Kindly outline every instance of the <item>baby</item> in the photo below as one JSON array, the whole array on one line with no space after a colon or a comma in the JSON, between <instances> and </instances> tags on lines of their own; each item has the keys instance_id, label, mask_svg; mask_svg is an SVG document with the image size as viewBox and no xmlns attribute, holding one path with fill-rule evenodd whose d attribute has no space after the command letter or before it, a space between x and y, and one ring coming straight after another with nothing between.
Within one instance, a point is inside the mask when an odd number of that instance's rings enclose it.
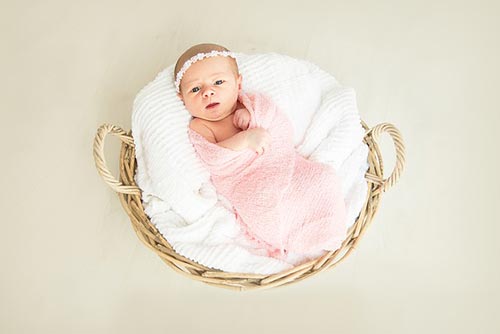
<instances>
[{"instance_id":1,"label":"baby","mask_svg":"<svg viewBox=\"0 0 500 334\"><path fill-rule=\"evenodd\" d=\"M177 61L174 74L179 98L183 101L186 108L193 117L190 123L189 127L209 141L223 147L238 151L249 148L261 155L269 146L270 140L269 132L262 128L248 129L250 118L250 113L238 99L241 88L242 78L233 54L224 47L216 44L205 43L193 46L184 52ZM206 54L202 59L191 58L199 54Z\"/></svg>"},{"instance_id":2,"label":"baby","mask_svg":"<svg viewBox=\"0 0 500 334\"><path fill-rule=\"evenodd\" d=\"M265 249L268 256L284 259L290 254L315 254L323 250L337 250L346 235L345 207L338 178L331 166L307 160L296 152L293 141L294 128L288 118L265 93L241 91L242 77L238 69L234 54L222 46L214 44L198 44L185 51L177 61L174 72L177 92L189 113L193 116L188 128L189 138L200 159L209 171L217 193L223 196L231 203L236 218L248 239L255 243L257 249Z\"/></svg>"}]
</instances>

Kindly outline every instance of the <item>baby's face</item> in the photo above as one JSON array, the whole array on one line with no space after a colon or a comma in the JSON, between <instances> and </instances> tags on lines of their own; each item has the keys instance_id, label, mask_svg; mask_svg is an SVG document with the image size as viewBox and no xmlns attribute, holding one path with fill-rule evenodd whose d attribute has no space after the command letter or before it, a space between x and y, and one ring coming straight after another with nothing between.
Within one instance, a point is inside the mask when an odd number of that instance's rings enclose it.
<instances>
[{"instance_id":1,"label":"baby's face","mask_svg":"<svg viewBox=\"0 0 500 334\"><path fill-rule=\"evenodd\" d=\"M215 56L198 61L191 65L184 74L180 84L181 93L178 95L183 101L186 108L192 116L210 121L217 121L226 117L236 110L238 96L241 89L241 75L236 76L232 69L230 61L227 57L221 56ZM215 106L208 108L208 106L217 102Z\"/></svg>"}]
</instances>

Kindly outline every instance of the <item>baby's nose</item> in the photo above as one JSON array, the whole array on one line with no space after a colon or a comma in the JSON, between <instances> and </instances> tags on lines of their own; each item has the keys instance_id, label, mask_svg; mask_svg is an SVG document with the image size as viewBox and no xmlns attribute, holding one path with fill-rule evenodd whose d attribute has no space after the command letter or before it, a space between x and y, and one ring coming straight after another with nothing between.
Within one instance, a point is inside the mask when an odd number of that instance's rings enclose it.
<instances>
[{"instance_id":1,"label":"baby's nose","mask_svg":"<svg viewBox=\"0 0 500 334\"><path fill-rule=\"evenodd\" d=\"M208 88L203 92L203 95L204 97L208 97L213 95L215 94L214 90L210 89L212 88Z\"/></svg>"}]
</instances>

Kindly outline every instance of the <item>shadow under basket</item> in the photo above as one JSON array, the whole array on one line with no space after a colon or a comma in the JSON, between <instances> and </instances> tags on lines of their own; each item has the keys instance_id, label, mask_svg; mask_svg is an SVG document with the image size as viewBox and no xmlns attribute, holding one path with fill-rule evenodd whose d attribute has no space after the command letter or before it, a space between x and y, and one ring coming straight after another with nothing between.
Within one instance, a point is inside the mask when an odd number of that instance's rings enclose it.
<instances>
[{"instance_id":1,"label":"shadow under basket","mask_svg":"<svg viewBox=\"0 0 500 334\"><path fill-rule=\"evenodd\" d=\"M136 167L135 148L131 131L127 132L117 126L103 124L98 128L93 145L93 153L97 170L106 183L117 193L123 207L130 218L133 227L137 235L142 242L160 256L163 261L176 271L192 279L198 280L210 285L240 291L272 288L297 282L326 270L332 268L349 255L356 247L378 209L381 194L394 185L399 178L405 163L405 148L400 132L391 124L385 122L370 129L362 120L365 131L364 142L369 148L368 160L369 166L365 176L368 187L367 196L359 215L348 231L347 236L339 249L328 252L318 258L278 273L269 275L227 272L204 266L176 253L169 243L152 223L144 211L141 199L141 191L136 184L134 178ZM122 139L119 165L120 175L119 182L109 171L104 156L104 140L109 133ZM384 131L390 135L394 143L396 157L395 168L387 179L383 179L383 161L377 141Z\"/></svg>"}]
</instances>

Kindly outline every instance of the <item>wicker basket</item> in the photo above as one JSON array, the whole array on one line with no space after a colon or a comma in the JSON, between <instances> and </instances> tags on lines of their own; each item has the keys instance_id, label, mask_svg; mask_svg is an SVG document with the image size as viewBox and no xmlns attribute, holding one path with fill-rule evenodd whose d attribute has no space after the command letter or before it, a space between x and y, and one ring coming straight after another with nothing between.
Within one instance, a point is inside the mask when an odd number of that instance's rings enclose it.
<instances>
[{"instance_id":1,"label":"wicker basket","mask_svg":"<svg viewBox=\"0 0 500 334\"><path fill-rule=\"evenodd\" d=\"M368 158L369 168L365 176L368 186L367 198L355 223L350 227L346 238L339 249L331 251L316 259L279 273L268 275L226 272L204 266L176 253L168 242L156 228L145 213L141 200L141 191L135 183L134 177L136 169L136 164L134 143L131 131L127 132L116 126L105 124L99 127L94 141L93 152L97 170L107 184L117 193L123 207L130 218L133 227L137 235L142 242L160 256L163 261L176 271L190 278L218 287L241 291L246 290L264 289L286 285L297 282L323 271L332 268L350 254L357 245L378 209L380 199L380 195L396 183L403 169L405 161L404 144L399 131L392 124L382 123L370 129L362 122L365 132L364 142L369 146L369 153ZM120 181L116 180L107 167L104 155L104 140L107 134L118 136L122 141L120 156ZM396 157L395 167L388 179L383 179L383 163L377 141L382 132L387 132L394 141Z\"/></svg>"}]
</instances>

